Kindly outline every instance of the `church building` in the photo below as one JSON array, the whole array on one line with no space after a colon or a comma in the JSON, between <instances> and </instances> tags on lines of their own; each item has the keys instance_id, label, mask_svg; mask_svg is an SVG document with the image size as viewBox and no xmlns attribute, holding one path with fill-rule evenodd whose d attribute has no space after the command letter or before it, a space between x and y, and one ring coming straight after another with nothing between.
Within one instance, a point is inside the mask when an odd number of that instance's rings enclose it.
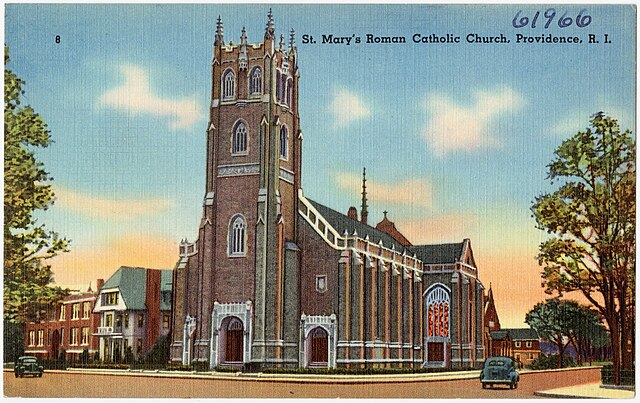
<instances>
[{"instance_id":1,"label":"church building","mask_svg":"<svg viewBox=\"0 0 640 403\"><path fill-rule=\"evenodd\" d=\"M211 101L206 148L206 186L197 241L180 243L180 259L174 272L171 359L173 363L207 362L210 368L229 367L256 369L271 367L478 367L484 360L483 286L479 279L470 241L436 245L412 245L386 216L375 227L368 223L366 180L364 173L360 218L354 206L345 215L304 196L301 180L302 136L298 107L300 74L293 30L286 46L282 34L277 42L272 14L269 12L264 38L260 44L249 44L243 28L239 45L224 43L222 20L218 19L213 51Z\"/></svg>"}]
</instances>

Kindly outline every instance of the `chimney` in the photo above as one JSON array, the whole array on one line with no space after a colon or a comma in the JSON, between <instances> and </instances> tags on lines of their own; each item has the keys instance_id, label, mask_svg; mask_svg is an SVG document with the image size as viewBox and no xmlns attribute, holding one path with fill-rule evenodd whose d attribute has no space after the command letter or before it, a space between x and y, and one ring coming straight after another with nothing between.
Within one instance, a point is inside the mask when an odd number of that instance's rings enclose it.
<instances>
[{"instance_id":1,"label":"chimney","mask_svg":"<svg viewBox=\"0 0 640 403\"><path fill-rule=\"evenodd\" d=\"M355 220L357 221L358 219L357 214L358 216L357 209L353 206L349 208L347 215L350 219Z\"/></svg>"},{"instance_id":2,"label":"chimney","mask_svg":"<svg viewBox=\"0 0 640 403\"><path fill-rule=\"evenodd\" d=\"M161 270L146 269L145 303L147 310L145 317L146 333L146 344L144 347L144 352L148 351L156 342L159 336L161 319L160 303L161 275Z\"/></svg>"},{"instance_id":3,"label":"chimney","mask_svg":"<svg viewBox=\"0 0 640 403\"><path fill-rule=\"evenodd\" d=\"M96 290L98 293L103 286L104 284L104 279L99 278L101 279L97 279L96 288L97 286Z\"/></svg>"}]
</instances>

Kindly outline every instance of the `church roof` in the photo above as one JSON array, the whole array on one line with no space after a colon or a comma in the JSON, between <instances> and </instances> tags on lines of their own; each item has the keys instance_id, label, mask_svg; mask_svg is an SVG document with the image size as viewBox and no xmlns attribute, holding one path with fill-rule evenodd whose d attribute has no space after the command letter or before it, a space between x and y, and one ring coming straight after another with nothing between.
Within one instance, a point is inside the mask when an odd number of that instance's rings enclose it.
<instances>
[{"instance_id":1,"label":"church roof","mask_svg":"<svg viewBox=\"0 0 640 403\"><path fill-rule=\"evenodd\" d=\"M381 239L384 246L390 248L393 244L396 250L402 252L405 248L390 235L371 226L364 224L360 221L354 220L343 214L308 198L307 199L313 206L339 234L343 234L346 230L349 235L357 232L358 237L365 238L368 234L370 242L378 243Z\"/></svg>"},{"instance_id":2,"label":"church roof","mask_svg":"<svg viewBox=\"0 0 640 403\"><path fill-rule=\"evenodd\" d=\"M391 221L387 218L387 213L385 210L383 220L378 223L375 228L384 232L392 236L396 241L405 246L411 246L412 244L403 234L399 232L397 228L395 227L395 223Z\"/></svg>"},{"instance_id":3,"label":"church roof","mask_svg":"<svg viewBox=\"0 0 640 403\"><path fill-rule=\"evenodd\" d=\"M430 245L416 245L409 248L411 249L424 264L447 264L454 263L461 260L464 245L464 241L459 243L436 244Z\"/></svg>"},{"instance_id":4,"label":"church roof","mask_svg":"<svg viewBox=\"0 0 640 403\"><path fill-rule=\"evenodd\" d=\"M139 267L133 267L121 266L104 284L102 289L118 288L128 310L145 310L146 292L146 269ZM161 282L160 289L161 293L168 292L172 289L172 270L161 270ZM161 310L166 310L170 309L170 299L168 302L165 298L161 298Z\"/></svg>"}]
</instances>

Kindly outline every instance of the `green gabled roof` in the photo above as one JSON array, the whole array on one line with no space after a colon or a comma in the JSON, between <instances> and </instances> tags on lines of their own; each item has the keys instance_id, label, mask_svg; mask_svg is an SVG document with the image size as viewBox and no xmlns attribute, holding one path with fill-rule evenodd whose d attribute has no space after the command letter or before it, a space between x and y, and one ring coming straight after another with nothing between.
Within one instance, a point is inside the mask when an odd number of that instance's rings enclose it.
<instances>
[{"instance_id":1,"label":"green gabled roof","mask_svg":"<svg viewBox=\"0 0 640 403\"><path fill-rule=\"evenodd\" d=\"M516 329L503 329L508 331L510 336L512 340L538 340L539 336L536 330L531 328L520 328Z\"/></svg>"},{"instance_id":2,"label":"green gabled roof","mask_svg":"<svg viewBox=\"0 0 640 403\"><path fill-rule=\"evenodd\" d=\"M146 309L145 303L146 299L146 269L139 267L131 267L121 266L104 284L102 289L114 288L118 288L121 296L128 310L142 310ZM170 270L161 270L161 291L166 290L171 290L171 286L172 274ZM170 309L170 305L163 306L167 304L161 304L161 309Z\"/></svg>"},{"instance_id":3,"label":"green gabled roof","mask_svg":"<svg viewBox=\"0 0 640 403\"><path fill-rule=\"evenodd\" d=\"M396 250L401 252L406 248L400 244L392 237L386 233L368 225L361 223L360 221L354 220L343 214L312 200L307 198L307 199L323 218L342 236L346 230L349 235L353 235L354 231L357 232L357 236L364 239L368 234L370 242L378 243L381 239L384 246L388 248L394 245Z\"/></svg>"},{"instance_id":4,"label":"green gabled roof","mask_svg":"<svg viewBox=\"0 0 640 403\"><path fill-rule=\"evenodd\" d=\"M491 331L490 334L492 339L495 340L505 340L508 334L509 333L505 330L498 330L496 331Z\"/></svg>"},{"instance_id":5,"label":"green gabled roof","mask_svg":"<svg viewBox=\"0 0 640 403\"><path fill-rule=\"evenodd\" d=\"M454 263L460 260L464 245L464 241L459 243L436 244L432 245L419 245L411 246L409 249L414 252L421 261L425 264L449 264Z\"/></svg>"}]
</instances>

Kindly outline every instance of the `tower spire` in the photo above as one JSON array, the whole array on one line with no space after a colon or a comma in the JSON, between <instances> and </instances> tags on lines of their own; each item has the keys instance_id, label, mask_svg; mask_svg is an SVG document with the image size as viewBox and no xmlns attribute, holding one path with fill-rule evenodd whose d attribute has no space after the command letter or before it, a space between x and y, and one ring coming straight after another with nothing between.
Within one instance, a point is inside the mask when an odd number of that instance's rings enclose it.
<instances>
[{"instance_id":1,"label":"tower spire","mask_svg":"<svg viewBox=\"0 0 640 403\"><path fill-rule=\"evenodd\" d=\"M295 32L293 28L292 28L290 32L290 37L289 46L290 50L294 50L295 48Z\"/></svg>"},{"instance_id":2,"label":"tower spire","mask_svg":"<svg viewBox=\"0 0 640 403\"><path fill-rule=\"evenodd\" d=\"M216 32L214 45L216 46L224 44L223 39L223 25L222 20L220 15L218 16L216 27Z\"/></svg>"},{"instance_id":3,"label":"tower spire","mask_svg":"<svg viewBox=\"0 0 640 403\"><path fill-rule=\"evenodd\" d=\"M265 39L274 39L275 35L274 21L273 18L272 10L270 7L268 14L268 21L266 26L265 35Z\"/></svg>"},{"instance_id":4,"label":"tower spire","mask_svg":"<svg viewBox=\"0 0 640 403\"><path fill-rule=\"evenodd\" d=\"M366 169L364 166L363 168L362 192L361 218L361 222L366 225L368 216L367 203L366 181Z\"/></svg>"}]
</instances>

